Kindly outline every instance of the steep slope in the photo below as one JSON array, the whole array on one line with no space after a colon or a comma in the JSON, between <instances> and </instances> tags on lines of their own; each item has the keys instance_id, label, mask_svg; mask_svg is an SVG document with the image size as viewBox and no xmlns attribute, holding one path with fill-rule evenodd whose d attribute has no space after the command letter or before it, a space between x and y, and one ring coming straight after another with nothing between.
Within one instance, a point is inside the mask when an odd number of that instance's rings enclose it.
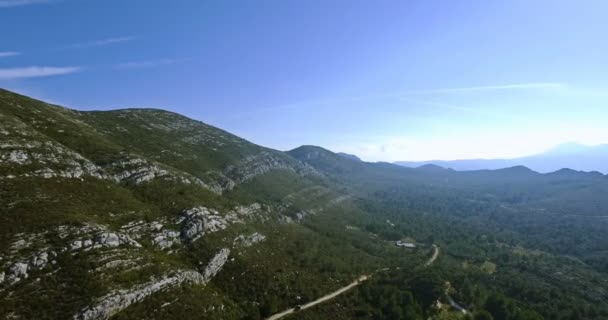
<instances>
[{"instance_id":1,"label":"steep slope","mask_svg":"<svg viewBox=\"0 0 608 320\"><path fill-rule=\"evenodd\" d=\"M299 296L315 297L311 290L331 290L349 281L364 268L372 268L379 260L363 250L350 247L347 241L318 234L301 223L322 212L341 214L351 205L343 195L322 185L323 176L309 166L283 153L255 145L218 129L172 113L158 110L123 110L108 112L82 112L51 105L6 91L0 91L0 297L0 316L18 319L105 319L111 317L166 318L169 313L181 318L219 317L239 319L250 313L271 312L275 309L295 304ZM317 258L318 264L301 264L319 248L328 253ZM337 282L325 283L328 273L336 272ZM277 270L287 270L283 277L276 278ZM215 285L212 280L217 275L224 279ZM148 312L162 306L162 312ZM333 269L321 269L330 263ZM197 312L183 313L188 308ZM357 209L350 209L354 217Z\"/></svg>"},{"instance_id":2,"label":"steep slope","mask_svg":"<svg viewBox=\"0 0 608 320\"><path fill-rule=\"evenodd\" d=\"M298 318L323 319L382 318L445 319L445 315L458 318L463 314L434 306L456 299L468 308L483 309L489 292L507 294L511 310L535 310L551 320L578 304L586 315L608 315L608 290L601 272L606 263L605 220L575 220L573 212L591 219L605 211L606 177L600 174L562 171L546 176L521 167L492 171L459 172L433 167L410 169L387 163L367 163L309 145L285 153L258 146L216 128L170 112L146 109L82 112L63 108L0 90L0 318L19 319L260 319L323 297L366 275L372 275L367 283L321 305L293 315ZM417 244L414 250L394 245L399 239ZM441 253L431 266L424 266L439 246ZM559 215L539 209L560 208ZM446 289L447 281L464 290ZM533 302L526 294L535 292Z\"/></svg>"},{"instance_id":3,"label":"steep slope","mask_svg":"<svg viewBox=\"0 0 608 320\"><path fill-rule=\"evenodd\" d=\"M7 156L9 160L32 162L21 159L28 156L27 151L16 147L21 142L30 142L21 145L33 150L31 154L53 159L60 156L72 158L73 170L64 172L66 168L60 168L57 174L65 176L79 176L86 175L115 180L140 182L158 177L195 183L218 194L254 177L276 169L288 170L300 175L315 175L314 170L282 153L255 145L221 130L170 112L148 109L123 110L104 112L79 112L55 106L4 91L0 91L0 100L3 104L2 115L7 141L13 141L15 146ZM34 165L20 169L31 170L29 174L50 176L54 173L37 171L41 166ZM5 145L5 151L11 146Z\"/></svg>"}]
</instances>

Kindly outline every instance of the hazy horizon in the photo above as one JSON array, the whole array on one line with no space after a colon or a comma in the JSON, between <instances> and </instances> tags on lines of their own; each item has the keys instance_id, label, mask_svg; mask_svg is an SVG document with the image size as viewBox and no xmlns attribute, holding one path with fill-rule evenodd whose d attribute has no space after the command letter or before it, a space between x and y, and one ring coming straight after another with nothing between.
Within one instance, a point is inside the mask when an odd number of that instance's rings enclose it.
<instances>
[{"instance_id":1,"label":"hazy horizon","mask_svg":"<svg viewBox=\"0 0 608 320\"><path fill-rule=\"evenodd\" d=\"M602 39L606 31L604 17L608 4L602 2L570 3L516 1L506 4L472 1L465 3L417 1L405 2L332 2L312 1L304 3L271 1L259 6L254 3L183 1L171 4L161 1L21 1L0 0L0 25L5 30L21 30L4 36L0 51L0 87L76 109L110 109L134 107L154 107L177 112L221 128L259 144L283 151L310 144L356 155L367 161L409 161L474 159L509 159L540 153L562 143L575 142L590 145L608 143L606 104L608 100L605 57L608 46Z\"/></svg>"}]
</instances>

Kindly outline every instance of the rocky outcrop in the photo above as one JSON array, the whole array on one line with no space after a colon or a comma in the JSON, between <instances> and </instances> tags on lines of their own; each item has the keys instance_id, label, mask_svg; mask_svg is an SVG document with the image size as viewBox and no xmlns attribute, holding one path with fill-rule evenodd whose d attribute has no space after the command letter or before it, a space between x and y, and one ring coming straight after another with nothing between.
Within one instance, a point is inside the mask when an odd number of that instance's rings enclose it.
<instances>
[{"instance_id":1,"label":"rocky outcrop","mask_svg":"<svg viewBox=\"0 0 608 320\"><path fill-rule=\"evenodd\" d=\"M50 256L51 257L56 257L56 253L53 251L50 252L50 255L47 251L43 251L33 256L32 257L29 263L29 266L36 269L42 269L46 266L49 261Z\"/></svg>"},{"instance_id":2,"label":"rocky outcrop","mask_svg":"<svg viewBox=\"0 0 608 320\"><path fill-rule=\"evenodd\" d=\"M95 305L86 308L72 318L75 320L100 320L107 319L135 303L142 301L154 293L173 287L179 286L185 283L191 283L197 285L205 285L219 272L227 261L230 251L229 249L222 249L219 253L214 256L206 267L202 274L195 271L186 271L180 270L156 280L154 279L147 283L136 286L130 289L117 290L99 299Z\"/></svg>"},{"instance_id":3,"label":"rocky outcrop","mask_svg":"<svg viewBox=\"0 0 608 320\"><path fill-rule=\"evenodd\" d=\"M261 210L262 210L262 206L258 203L254 203L248 206L238 206L234 208L234 212L239 216L243 218L246 218L251 219L257 217Z\"/></svg>"},{"instance_id":4,"label":"rocky outcrop","mask_svg":"<svg viewBox=\"0 0 608 320\"><path fill-rule=\"evenodd\" d=\"M58 255L53 251L41 251L31 256L28 260L11 263L6 272L2 272L2 280L0 283L5 280L10 284L8 285L14 284L29 277L29 272L35 270L41 270L45 268L50 261L53 265L56 263L54 259Z\"/></svg>"},{"instance_id":5,"label":"rocky outcrop","mask_svg":"<svg viewBox=\"0 0 608 320\"><path fill-rule=\"evenodd\" d=\"M183 239L191 242L195 241L205 234L219 231L227 228L230 224L237 223L244 223L245 219L249 220L261 216L263 212L260 204L255 203L249 206L240 206L222 215L216 210L204 207L197 207L186 210L183 214L184 220L180 234Z\"/></svg>"},{"instance_id":6,"label":"rocky outcrop","mask_svg":"<svg viewBox=\"0 0 608 320\"><path fill-rule=\"evenodd\" d=\"M262 175L272 170L277 170L279 169L291 171L300 175L320 175L320 173L310 166L304 163L290 159L268 151L264 151L254 155L246 157L242 160L234 165L226 167L222 174L234 181L234 185L240 184L257 176Z\"/></svg>"},{"instance_id":7,"label":"rocky outcrop","mask_svg":"<svg viewBox=\"0 0 608 320\"><path fill-rule=\"evenodd\" d=\"M170 230L162 230L164 231L154 234L153 237L152 242L162 250L170 248L175 245L181 243L180 234L179 232Z\"/></svg>"},{"instance_id":8,"label":"rocky outcrop","mask_svg":"<svg viewBox=\"0 0 608 320\"><path fill-rule=\"evenodd\" d=\"M28 278L28 264L23 262L18 262L16 263L15 263L10 266L6 277L9 284L12 284Z\"/></svg>"},{"instance_id":9,"label":"rocky outcrop","mask_svg":"<svg viewBox=\"0 0 608 320\"><path fill-rule=\"evenodd\" d=\"M237 248L238 247L249 247L256 243L263 241L267 238L263 235L257 232L254 233L248 236L242 235L240 235L233 240L233 247Z\"/></svg>"},{"instance_id":10,"label":"rocky outcrop","mask_svg":"<svg viewBox=\"0 0 608 320\"><path fill-rule=\"evenodd\" d=\"M175 181L186 184L196 184L209 190L214 191L214 189L200 179L184 172L181 172L164 168L160 165L144 159L138 158L131 158L113 162L103 168L109 173L109 178L117 182L131 182L136 184L140 184L151 181L155 179L162 179L170 181Z\"/></svg>"},{"instance_id":11,"label":"rocky outcrop","mask_svg":"<svg viewBox=\"0 0 608 320\"><path fill-rule=\"evenodd\" d=\"M219 253L215 255L206 267L203 273L203 281L207 281L214 277L222 268L227 261L230 253L230 249L224 248Z\"/></svg>"},{"instance_id":12,"label":"rocky outcrop","mask_svg":"<svg viewBox=\"0 0 608 320\"><path fill-rule=\"evenodd\" d=\"M141 184L157 179L161 179L188 184L196 184L215 193L221 193L222 189L204 182L199 178L184 172L164 168L159 164L140 158L129 158L112 162L101 166L95 164L81 155L55 142L31 140L31 138L24 141L15 139L0 143L0 166L30 166L31 170L25 173L8 175L0 178L1 179L13 179L17 177L62 178L75 178L79 179L87 176L119 182L130 182L136 184Z\"/></svg>"},{"instance_id":13,"label":"rocky outcrop","mask_svg":"<svg viewBox=\"0 0 608 320\"><path fill-rule=\"evenodd\" d=\"M229 223L224 216L219 215L219 212L213 209L209 209L204 207L196 207L183 212L186 219L181 231L182 238L191 241L195 241L202 236L207 233L215 232L227 228Z\"/></svg>"},{"instance_id":14,"label":"rocky outcrop","mask_svg":"<svg viewBox=\"0 0 608 320\"><path fill-rule=\"evenodd\" d=\"M87 250L103 248L112 248L117 247L121 245L128 245L140 248L142 246L139 243L126 234L122 233L108 232L102 232L95 235L94 239L81 239L72 241L70 245L70 250L77 250L82 249Z\"/></svg>"}]
</instances>

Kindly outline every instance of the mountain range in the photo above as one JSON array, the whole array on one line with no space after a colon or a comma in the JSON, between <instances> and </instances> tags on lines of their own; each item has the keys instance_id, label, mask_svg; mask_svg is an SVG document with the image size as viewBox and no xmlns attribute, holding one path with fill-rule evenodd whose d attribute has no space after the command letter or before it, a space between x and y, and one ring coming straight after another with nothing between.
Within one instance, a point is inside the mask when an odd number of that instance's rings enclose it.
<instances>
[{"instance_id":1,"label":"mountain range","mask_svg":"<svg viewBox=\"0 0 608 320\"><path fill-rule=\"evenodd\" d=\"M506 168L516 166L525 166L535 171L542 173L547 173L557 171L564 168L589 172L596 171L604 173L608 173L608 144L589 146L576 143L566 143L557 146L547 151L542 153L524 157L509 159L480 159L458 160L400 161L394 163L406 167L417 167L428 164L431 164L460 171L481 170L490 170Z\"/></svg>"},{"instance_id":2,"label":"mountain range","mask_svg":"<svg viewBox=\"0 0 608 320\"><path fill-rule=\"evenodd\" d=\"M543 175L520 165L497 170L455 171L428 164L415 169L388 163L367 163L351 155L335 153L317 146L303 146L283 152L260 146L203 122L160 109L127 109L107 111L80 111L58 106L0 89L0 319L23 319L313 319L480 319L608 319L608 240L604 235L608 224L608 176L566 169ZM396 245L405 241L409 248Z\"/></svg>"}]
</instances>

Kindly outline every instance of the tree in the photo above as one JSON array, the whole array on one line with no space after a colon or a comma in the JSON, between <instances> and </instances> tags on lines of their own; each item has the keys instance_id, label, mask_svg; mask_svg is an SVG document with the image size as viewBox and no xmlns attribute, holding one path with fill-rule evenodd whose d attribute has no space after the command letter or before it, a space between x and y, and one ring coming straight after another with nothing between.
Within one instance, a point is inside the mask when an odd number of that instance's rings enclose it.
<instances>
[{"instance_id":1,"label":"tree","mask_svg":"<svg viewBox=\"0 0 608 320\"><path fill-rule=\"evenodd\" d=\"M492 315L488 312L484 310L479 310L474 313L473 320L493 320L493 319Z\"/></svg>"},{"instance_id":2,"label":"tree","mask_svg":"<svg viewBox=\"0 0 608 320\"><path fill-rule=\"evenodd\" d=\"M495 320L508 320L510 313L510 304L507 300L505 296L501 294L496 293L489 296L486 302L485 307L486 310L491 313L491 314Z\"/></svg>"}]
</instances>

